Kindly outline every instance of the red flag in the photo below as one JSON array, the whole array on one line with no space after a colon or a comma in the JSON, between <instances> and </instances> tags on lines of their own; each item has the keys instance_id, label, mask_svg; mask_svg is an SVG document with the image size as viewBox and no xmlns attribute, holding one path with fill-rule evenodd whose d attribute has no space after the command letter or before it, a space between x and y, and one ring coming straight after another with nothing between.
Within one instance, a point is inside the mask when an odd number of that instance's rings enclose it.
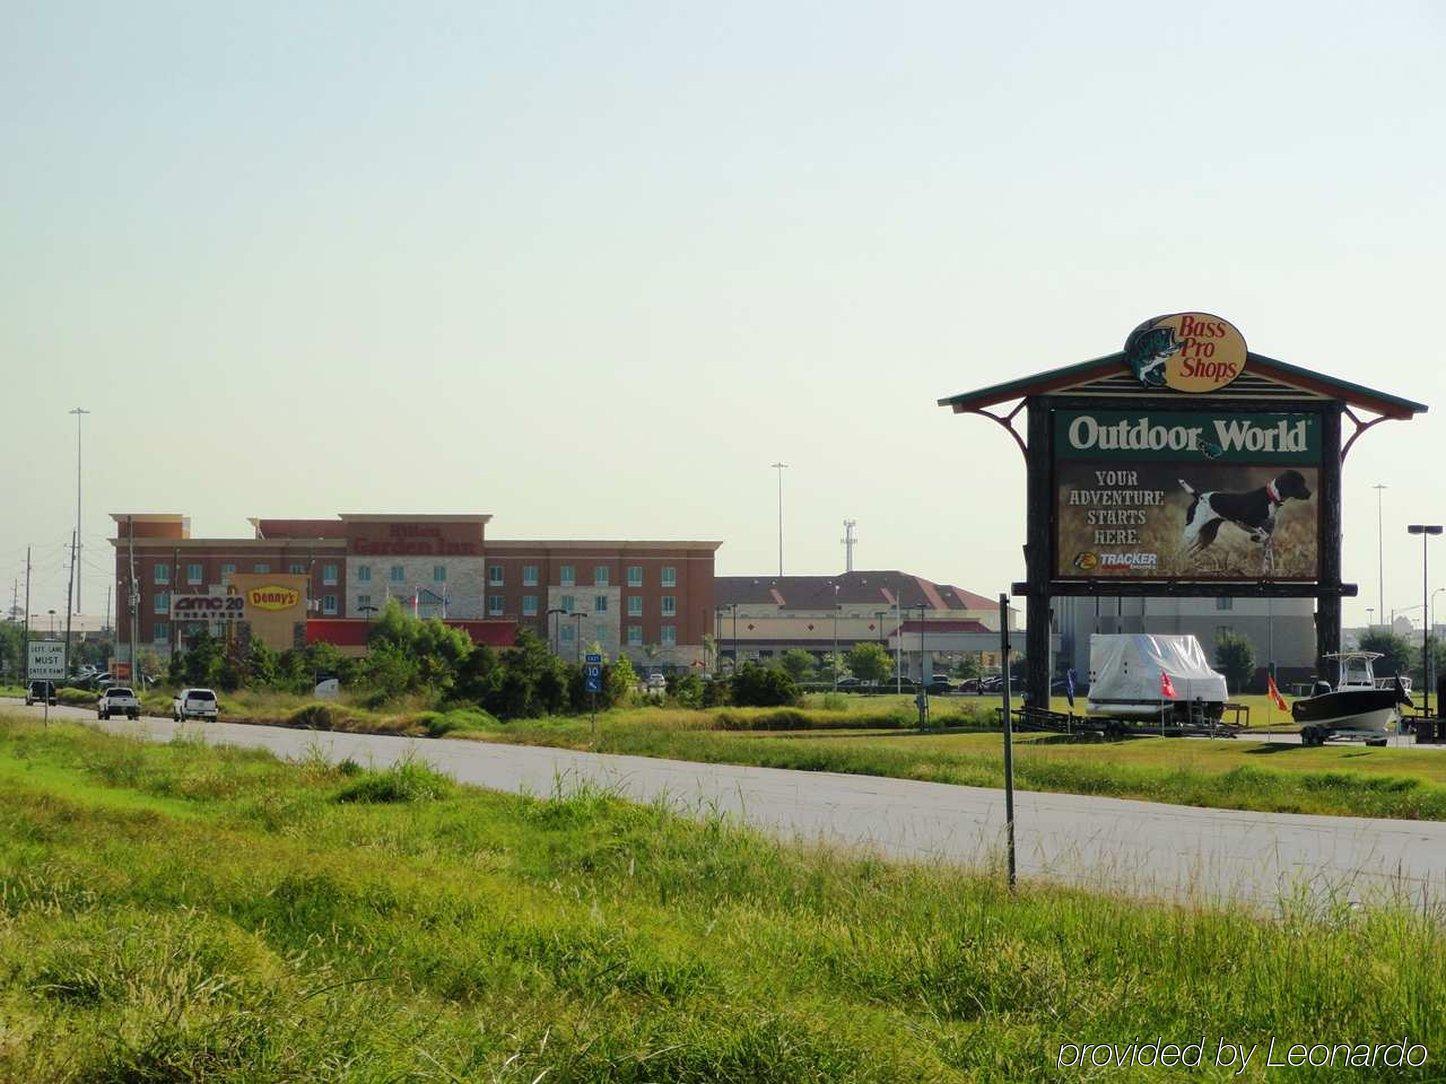
<instances>
[{"instance_id":1,"label":"red flag","mask_svg":"<svg viewBox=\"0 0 1446 1084\"><path fill-rule=\"evenodd\" d=\"M1284 699L1279 690L1273 675L1268 675L1268 695L1278 709L1284 712L1288 712L1289 708L1287 703Z\"/></svg>"},{"instance_id":2,"label":"red flag","mask_svg":"<svg viewBox=\"0 0 1446 1084\"><path fill-rule=\"evenodd\" d=\"M1160 683L1163 696L1169 699L1175 699L1177 695L1174 688L1170 677L1166 671L1162 670Z\"/></svg>"}]
</instances>

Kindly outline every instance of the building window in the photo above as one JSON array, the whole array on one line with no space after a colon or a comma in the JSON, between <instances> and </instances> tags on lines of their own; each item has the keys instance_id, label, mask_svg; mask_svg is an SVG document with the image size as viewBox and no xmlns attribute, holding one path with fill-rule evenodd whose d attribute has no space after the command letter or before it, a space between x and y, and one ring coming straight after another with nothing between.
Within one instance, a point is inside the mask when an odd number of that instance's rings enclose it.
<instances>
[{"instance_id":1,"label":"building window","mask_svg":"<svg viewBox=\"0 0 1446 1084\"><path fill-rule=\"evenodd\" d=\"M488 565L488 584L491 586L502 586L504 583L504 567L500 565Z\"/></svg>"},{"instance_id":2,"label":"building window","mask_svg":"<svg viewBox=\"0 0 1446 1084\"><path fill-rule=\"evenodd\" d=\"M258 562L253 565L253 572L257 574L269 574L271 570L269 563L263 562Z\"/></svg>"},{"instance_id":3,"label":"building window","mask_svg":"<svg viewBox=\"0 0 1446 1084\"><path fill-rule=\"evenodd\" d=\"M155 621L153 629L153 642L160 643L166 643L169 639L169 625L167 621Z\"/></svg>"},{"instance_id":4,"label":"building window","mask_svg":"<svg viewBox=\"0 0 1446 1084\"><path fill-rule=\"evenodd\" d=\"M663 646L668 647L676 646L677 641L676 626L672 625L663 625L661 629L661 642Z\"/></svg>"},{"instance_id":5,"label":"building window","mask_svg":"<svg viewBox=\"0 0 1446 1084\"><path fill-rule=\"evenodd\" d=\"M672 566L664 566L661 571L661 585L664 587L676 587L676 568Z\"/></svg>"},{"instance_id":6,"label":"building window","mask_svg":"<svg viewBox=\"0 0 1446 1084\"><path fill-rule=\"evenodd\" d=\"M165 564L157 564L154 568L153 582L157 585L165 585L170 583L170 566Z\"/></svg>"},{"instance_id":7,"label":"building window","mask_svg":"<svg viewBox=\"0 0 1446 1084\"><path fill-rule=\"evenodd\" d=\"M563 624L560 629L560 642L568 644L573 643L575 638L575 627L571 624Z\"/></svg>"},{"instance_id":8,"label":"building window","mask_svg":"<svg viewBox=\"0 0 1446 1084\"><path fill-rule=\"evenodd\" d=\"M389 572L389 578L392 583L403 583L405 578L405 573L404 566L400 565L391 565Z\"/></svg>"},{"instance_id":9,"label":"building window","mask_svg":"<svg viewBox=\"0 0 1446 1084\"><path fill-rule=\"evenodd\" d=\"M494 594L488 596L488 612L490 616L500 616L504 613L505 605L504 595Z\"/></svg>"},{"instance_id":10,"label":"building window","mask_svg":"<svg viewBox=\"0 0 1446 1084\"><path fill-rule=\"evenodd\" d=\"M1231 597L1216 597L1216 611L1226 611L1233 610L1233 605L1234 599Z\"/></svg>"},{"instance_id":11,"label":"building window","mask_svg":"<svg viewBox=\"0 0 1446 1084\"><path fill-rule=\"evenodd\" d=\"M523 616L534 617L538 614L538 600L536 595L525 595L522 599L522 612Z\"/></svg>"},{"instance_id":12,"label":"building window","mask_svg":"<svg viewBox=\"0 0 1446 1084\"><path fill-rule=\"evenodd\" d=\"M291 562L288 566L288 573L294 575L307 575L307 567L305 563L301 562Z\"/></svg>"},{"instance_id":13,"label":"building window","mask_svg":"<svg viewBox=\"0 0 1446 1084\"><path fill-rule=\"evenodd\" d=\"M639 587L643 586L643 570L641 566L628 566L627 571L627 585L630 587Z\"/></svg>"},{"instance_id":14,"label":"building window","mask_svg":"<svg viewBox=\"0 0 1446 1084\"><path fill-rule=\"evenodd\" d=\"M533 587L538 586L538 566L534 565L524 565L522 571L522 581L524 586Z\"/></svg>"},{"instance_id":15,"label":"building window","mask_svg":"<svg viewBox=\"0 0 1446 1084\"><path fill-rule=\"evenodd\" d=\"M1228 635L1233 631L1231 626L1226 625L1221 625L1216 627L1216 639L1218 640Z\"/></svg>"},{"instance_id":16,"label":"building window","mask_svg":"<svg viewBox=\"0 0 1446 1084\"><path fill-rule=\"evenodd\" d=\"M642 626L634 625L627 626L627 642L629 646L641 646L642 642Z\"/></svg>"},{"instance_id":17,"label":"building window","mask_svg":"<svg viewBox=\"0 0 1446 1084\"><path fill-rule=\"evenodd\" d=\"M357 578L358 582L369 583L371 580L371 567L368 565L360 565L357 569Z\"/></svg>"},{"instance_id":18,"label":"building window","mask_svg":"<svg viewBox=\"0 0 1446 1084\"><path fill-rule=\"evenodd\" d=\"M432 574L433 581L437 583L442 583L446 582L447 576L447 570L445 565L437 565L433 567Z\"/></svg>"},{"instance_id":19,"label":"building window","mask_svg":"<svg viewBox=\"0 0 1446 1084\"><path fill-rule=\"evenodd\" d=\"M198 563L191 563L187 565L187 583L193 585L200 585L203 581L203 574L202 565Z\"/></svg>"},{"instance_id":20,"label":"building window","mask_svg":"<svg viewBox=\"0 0 1446 1084\"><path fill-rule=\"evenodd\" d=\"M333 594L328 594L323 597L322 604L322 613L328 615L335 615L337 612L337 596Z\"/></svg>"},{"instance_id":21,"label":"building window","mask_svg":"<svg viewBox=\"0 0 1446 1084\"><path fill-rule=\"evenodd\" d=\"M327 564L323 566L323 585L333 586L338 584L338 574L339 572L337 564Z\"/></svg>"},{"instance_id":22,"label":"building window","mask_svg":"<svg viewBox=\"0 0 1446 1084\"><path fill-rule=\"evenodd\" d=\"M604 595L599 595L594 597L594 613L602 613L607 612L608 606L608 598Z\"/></svg>"},{"instance_id":23,"label":"building window","mask_svg":"<svg viewBox=\"0 0 1446 1084\"><path fill-rule=\"evenodd\" d=\"M604 587L609 585L609 568L605 565L597 565L594 569L594 586Z\"/></svg>"},{"instance_id":24,"label":"building window","mask_svg":"<svg viewBox=\"0 0 1446 1084\"><path fill-rule=\"evenodd\" d=\"M560 568L560 586L570 587L575 585L575 569L573 565L562 565Z\"/></svg>"},{"instance_id":25,"label":"building window","mask_svg":"<svg viewBox=\"0 0 1446 1084\"><path fill-rule=\"evenodd\" d=\"M671 595L666 595L662 597L662 616L667 617L671 617L676 616L676 597Z\"/></svg>"},{"instance_id":26,"label":"building window","mask_svg":"<svg viewBox=\"0 0 1446 1084\"><path fill-rule=\"evenodd\" d=\"M575 607L575 597L570 595L564 595L560 597L559 605L564 613L572 613Z\"/></svg>"},{"instance_id":27,"label":"building window","mask_svg":"<svg viewBox=\"0 0 1446 1084\"><path fill-rule=\"evenodd\" d=\"M634 595L627 598L627 612L629 617L639 617L643 616L644 610L644 600L642 596Z\"/></svg>"},{"instance_id":28,"label":"building window","mask_svg":"<svg viewBox=\"0 0 1446 1084\"><path fill-rule=\"evenodd\" d=\"M237 568L236 563L223 563L221 566L221 571L223 578L231 576L236 572Z\"/></svg>"},{"instance_id":29,"label":"building window","mask_svg":"<svg viewBox=\"0 0 1446 1084\"><path fill-rule=\"evenodd\" d=\"M153 601L153 613L158 614L169 614L169 600L170 596L168 591L159 591L155 593Z\"/></svg>"},{"instance_id":30,"label":"building window","mask_svg":"<svg viewBox=\"0 0 1446 1084\"><path fill-rule=\"evenodd\" d=\"M372 609L372 596L368 594L362 594L357 596L357 608L358 612L362 612L364 617L368 615L364 612Z\"/></svg>"},{"instance_id":31,"label":"building window","mask_svg":"<svg viewBox=\"0 0 1446 1084\"><path fill-rule=\"evenodd\" d=\"M594 642L600 645L604 642L607 636L607 626L602 624L598 624L594 626Z\"/></svg>"}]
</instances>

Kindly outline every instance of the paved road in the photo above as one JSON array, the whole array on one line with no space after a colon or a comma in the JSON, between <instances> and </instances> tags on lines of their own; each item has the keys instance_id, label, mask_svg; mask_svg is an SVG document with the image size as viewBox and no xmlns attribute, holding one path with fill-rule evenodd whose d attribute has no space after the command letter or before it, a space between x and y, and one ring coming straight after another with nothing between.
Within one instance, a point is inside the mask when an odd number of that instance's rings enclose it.
<instances>
[{"instance_id":1,"label":"paved road","mask_svg":"<svg viewBox=\"0 0 1446 1084\"><path fill-rule=\"evenodd\" d=\"M722 810L782 837L873 848L889 856L977 865L998 860L1002 853L1003 806L1002 791L885 778L719 765L458 740L417 740L235 724L191 724L186 729L213 741L267 749L292 758L317 748L336 761L348 756L381 767L410 753L463 782L504 791L545 795L589 781L636 800L666 799L686 810ZM1301 886L1314 895L1369 901L1386 894L1405 894L1416 904L1446 901L1446 823L1241 812L1049 793L1021 792L1017 796L1018 852L1021 875L1144 895L1268 904ZM179 727L166 719L96 721L94 713L59 707L51 715L83 719L110 731L167 741Z\"/></svg>"}]
</instances>

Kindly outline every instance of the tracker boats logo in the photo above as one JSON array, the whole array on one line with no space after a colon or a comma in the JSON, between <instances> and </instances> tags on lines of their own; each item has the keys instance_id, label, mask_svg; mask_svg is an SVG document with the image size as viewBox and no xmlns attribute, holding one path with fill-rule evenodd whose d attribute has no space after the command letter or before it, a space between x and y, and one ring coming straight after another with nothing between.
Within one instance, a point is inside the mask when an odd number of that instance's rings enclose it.
<instances>
[{"instance_id":1,"label":"tracker boats logo","mask_svg":"<svg viewBox=\"0 0 1446 1084\"><path fill-rule=\"evenodd\" d=\"M1125 344L1124 355L1137 379L1148 388L1166 388L1196 394L1216 391L1234 381L1245 368L1248 350L1242 335L1232 324L1222 318L1203 313L1179 313L1150 319L1132 331Z\"/></svg>"},{"instance_id":2,"label":"tracker boats logo","mask_svg":"<svg viewBox=\"0 0 1446 1084\"><path fill-rule=\"evenodd\" d=\"M1100 568L1154 569L1158 566L1159 560L1158 554L1150 552L1104 553L1097 553L1093 551L1082 551L1076 555L1073 564L1076 569L1088 573Z\"/></svg>"}]
</instances>

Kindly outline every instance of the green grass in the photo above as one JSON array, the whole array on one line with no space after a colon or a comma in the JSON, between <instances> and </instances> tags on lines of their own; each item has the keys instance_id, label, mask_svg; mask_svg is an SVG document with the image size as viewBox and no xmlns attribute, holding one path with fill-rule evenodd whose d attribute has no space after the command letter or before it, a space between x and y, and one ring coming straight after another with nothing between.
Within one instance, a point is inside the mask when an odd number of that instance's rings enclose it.
<instances>
[{"instance_id":1,"label":"green grass","mask_svg":"<svg viewBox=\"0 0 1446 1084\"><path fill-rule=\"evenodd\" d=\"M27 1080L869 1081L1079 1079L1054 1063L1060 1043L1167 1040L1391 1041L1405 1034L1437 1053L1446 1041L1446 944L1440 924L1403 910L1288 903L1274 920L1186 906L1159 906L1027 884L1011 897L994 877L780 845L709 815L696 820L587 791L547 801L426 784L399 801L347 801L360 781L387 775L355 765L281 764L260 753L184 742L152 746L63 723L48 729L7 717L0 727L0 1079ZM1439 1075L1431 1061L1413 1079Z\"/></svg>"}]
</instances>

